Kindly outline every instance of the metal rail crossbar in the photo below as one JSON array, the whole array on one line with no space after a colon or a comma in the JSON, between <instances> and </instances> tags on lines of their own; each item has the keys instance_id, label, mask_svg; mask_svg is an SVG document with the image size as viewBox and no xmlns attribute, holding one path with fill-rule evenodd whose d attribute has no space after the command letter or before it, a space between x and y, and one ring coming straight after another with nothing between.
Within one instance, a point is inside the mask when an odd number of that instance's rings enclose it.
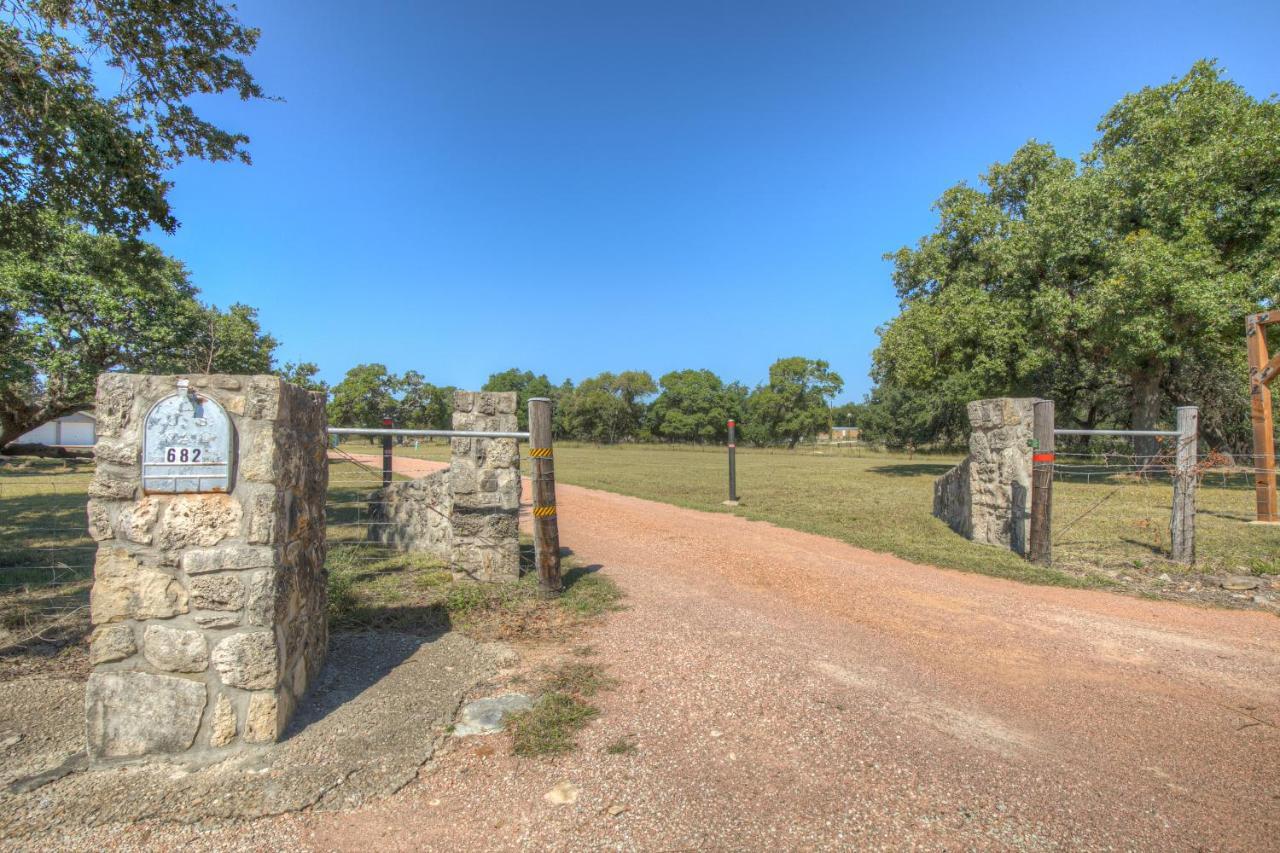
<instances>
[{"instance_id":1,"label":"metal rail crossbar","mask_svg":"<svg viewBox=\"0 0 1280 853\"><path fill-rule=\"evenodd\" d=\"M362 428L328 427L327 432L331 435L362 435L424 437L462 437L485 438L511 438L529 440L530 432L522 432L447 430L385 428Z\"/></svg>"},{"instance_id":2,"label":"metal rail crossbar","mask_svg":"<svg viewBox=\"0 0 1280 853\"><path fill-rule=\"evenodd\" d=\"M384 489L391 485L393 478L393 437L425 437L527 440L529 444L533 504L532 508L535 558L540 578L540 587L544 594L558 594L562 588L561 565L555 492L552 441L552 404L550 398L529 398L528 403L530 431L443 430L394 428L392 418L384 417L382 427L373 428L353 427L326 427L327 434L332 436L353 435L381 436L382 440L382 481Z\"/></svg>"},{"instance_id":3,"label":"metal rail crossbar","mask_svg":"<svg viewBox=\"0 0 1280 853\"><path fill-rule=\"evenodd\" d=\"M1177 430L1061 429L1055 427L1055 406L1052 400L1038 400L1034 403L1031 446L1032 478L1028 556L1035 564L1050 565L1052 558L1051 529L1053 483L1055 462L1055 437L1063 436L1172 437L1178 439L1173 452L1175 463L1172 479L1174 489L1170 528L1171 556L1175 561L1190 563L1195 562L1195 496L1197 483L1198 409L1189 405L1177 408ZM1149 464L1156 457L1147 457Z\"/></svg>"},{"instance_id":4,"label":"metal rail crossbar","mask_svg":"<svg viewBox=\"0 0 1280 853\"><path fill-rule=\"evenodd\" d=\"M1130 430L1108 429L1053 429L1054 435L1093 435L1108 436L1177 437L1183 434L1179 431L1157 430Z\"/></svg>"}]
</instances>

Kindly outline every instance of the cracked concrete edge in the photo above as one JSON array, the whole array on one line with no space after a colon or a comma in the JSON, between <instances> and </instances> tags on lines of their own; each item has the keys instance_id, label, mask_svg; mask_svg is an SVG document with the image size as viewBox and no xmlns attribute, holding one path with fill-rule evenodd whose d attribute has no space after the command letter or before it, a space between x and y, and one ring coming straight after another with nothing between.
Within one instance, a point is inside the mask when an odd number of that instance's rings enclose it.
<instances>
[{"instance_id":1,"label":"cracked concrete edge","mask_svg":"<svg viewBox=\"0 0 1280 853\"><path fill-rule=\"evenodd\" d=\"M15 794L24 794L28 793L73 773L84 771L88 768L88 756L86 751L82 750L68 756L63 762L52 768L25 777L21 777L11 782L8 787L9 792Z\"/></svg>"}]
</instances>

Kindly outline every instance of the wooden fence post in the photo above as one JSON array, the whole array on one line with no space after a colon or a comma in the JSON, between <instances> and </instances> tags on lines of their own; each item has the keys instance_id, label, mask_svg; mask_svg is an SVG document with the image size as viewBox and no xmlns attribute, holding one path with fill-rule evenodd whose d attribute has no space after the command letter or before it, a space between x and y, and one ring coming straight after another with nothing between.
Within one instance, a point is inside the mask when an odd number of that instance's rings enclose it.
<instances>
[{"instance_id":1,"label":"wooden fence post","mask_svg":"<svg viewBox=\"0 0 1280 853\"><path fill-rule=\"evenodd\" d=\"M1055 415L1054 402L1049 400L1038 400L1034 403L1033 414L1032 481L1029 555L1030 561L1039 565L1050 565L1052 560L1051 521L1054 450L1054 423Z\"/></svg>"},{"instance_id":2,"label":"wooden fence post","mask_svg":"<svg viewBox=\"0 0 1280 853\"><path fill-rule=\"evenodd\" d=\"M540 589L544 595L557 595L562 589L560 548L559 543L552 443L552 402L546 398L530 398L528 404L530 439L530 454L532 465L533 519L535 559L539 574Z\"/></svg>"},{"instance_id":3,"label":"wooden fence post","mask_svg":"<svg viewBox=\"0 0 1280 853\"><path fill-rule=\"evenodd\" d=\"M1178 443L1176 453L1176 467L1173 479L1174 491L1171 521L1171 556L1173 560L1190 564L1195 562L1195 497L1198 477L1195 471L1198 457L1198 408L1191 406L1177 408Z\"/></svg>"},{"instance_id":4,"label":"wooden fence post","mask_svg":"<svg viewBox=\"0 0 1280 853\"><path fill-rule=\"evenodd\" d=\"M1266 326L1273 322L1273 311L1249 316L1246 321L1246 337L1250 377L1251 411L1254 456L1252 467L1255 471L1257 521L1268 523L1280 522L1280 508L1277 504L1277 487L1272 400L1269 384L1280 364L1273 364L1268 350L1265 331ZM1274 359L1280 362L1280 354Z\"/></svg>"}]
</instances>

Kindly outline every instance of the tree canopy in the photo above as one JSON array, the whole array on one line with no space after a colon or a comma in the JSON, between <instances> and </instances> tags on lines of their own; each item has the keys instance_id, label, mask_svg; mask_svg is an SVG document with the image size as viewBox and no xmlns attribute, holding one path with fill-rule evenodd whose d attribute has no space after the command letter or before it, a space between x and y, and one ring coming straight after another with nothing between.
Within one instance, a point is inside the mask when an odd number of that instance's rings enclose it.
<instances>
[{"instance_id":1,"label":"tree canopy","mask_svg":"<svg viewBox=\"0 0 1280 853\"><path fill-rule=\"evenodd\" d=\"M667 373L660 378L660 393L649 408L647 420L653 436L669 440L700 443L727 440L727 420L742 418L747 392L745 387L737 383L726 384L711 371L689 369Z\"/></svg>"},{"instance_id":2,"label":"tree canopy","mask_svg":"<svg viewBox=\"0 0 1280 853\"><path fill-rule=\"evenodd\" d=\"M214 161L237 159L248 162L247 136L221 128L197 115L190 102L194 96L231 92L243 99L263 98L263 91L243 63L255 48L260 33L239 23L229 6L212 0L111 0L0 0L0 233L0 245L30 251L55 233L46 232L46 211L75 218L97 230L135 237L152 224L170 232L178 225L168 202L169 183L163 173L189 156Z\"/></svg>"},{"instance_id":3,"label":"tree canopy","mask_svg":"<svg viewBox=\"0 0 1280 853\"><path fill-rule=\"evenodd\" d=\"M1242 340L1244 314L1275 304L1280 280L1280 103L1252 98L1210 62L1199 62L1182 78L1126 96L1100 120L1097 140L1078 164L1057 154L1051 146L1034 140L988 170L977 189L960 183L937 201L938 226L915 245L890 254L902 313L882 328L871 372L878 386L870 398L869 427L881 437L904 445L923 437L957 439L964 431L963 406L974 398L1005 395L1054 398L1060 422L1087 427L1109 425L1146 429L1169 417L1175 404L1200 405L1205 433L1219 444L1243 443L1247 428L1247 379ZM903 414L900 428L884 413L887 406Z\"/></svg>"},{"instance_id":4,"label":"tree canopy","mask_svg":"<svg viewBox=\"0 0 1280 853\"><path fill-rule=\"evenodd\" d=\"M402 375L391 373L383 363L360 364L348 370L342 381L331 388L327 414L331 425L346 427L381 427L383 417L392 417L396 428L417 429L447 429L451 427L453 387L432 385L421 373L411 370Z\"/></svg>"},{"instance_id":5,"label":"tree canopy","mask_svg":"<svg viewBox=\"0 0 1280 853\"><path fill-rule=\"evenodd\" d=\"M523 431L528 429L528 413L527 406L529 398L549 398L554 400L560 396L559 389L552 385L545 374L536 375L529 371L521 371L515 367L505 371L490 375L481 390L493 392L517 392L517 406L518 428Z\"/></svg>"},{"instance_id":6,"label":"tree canopy","mask_svg":"<svg viewBox=\"0 0 1280 853\"><path fill-rule=\"evenodd\" d=\"M746 402L743 433L747 440L756 444L783 442L792 448L803 438L831 427L829 403L843 388L843 380L826 361L797 357L778 359L769 369L769 381L753 390Z\"/></svg>"},{"instance_id":7,"label":"tree canopy","mask_svg":"<svg viewBox=\"0 0 1280 853\"><path fill-rule=\"evenodd\" d=\"M226 312L200 303L184 266L147 243L88 232L70 224L58 229L57 252L34 258L23 252L0 251L0 447L34 427L92 403L98 373L114 370L149 372L265 372L271 369L276 340L260 330L254 309L238 304Z\"/></svg>"},{"instance_id":8,"label":"tree canopy","mask_svg":"<svg viewBox=\"0 0 1280 853\"><path fill-rule=\"evenodd\" d=\"M637 438L644 422L645 408L644 399L658 390L650 374L644 371L625 371L618 374L605 372L581 382L562 404L565 408L564 425L569 435L584 440L603 443L611 443Z\"/></svg>"}]
</instances>

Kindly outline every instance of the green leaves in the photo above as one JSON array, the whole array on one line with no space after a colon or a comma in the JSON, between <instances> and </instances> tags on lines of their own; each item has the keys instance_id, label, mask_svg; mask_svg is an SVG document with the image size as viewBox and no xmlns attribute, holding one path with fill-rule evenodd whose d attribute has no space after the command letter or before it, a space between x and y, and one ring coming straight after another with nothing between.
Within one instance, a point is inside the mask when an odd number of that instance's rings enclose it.
<instances>
[{"instance_id":1,"label":"green leaves","mask_svg":"<svg viewBox=\"0 0 1280 853\"><path fill-rule=\"evenodd\" d=\"M650 429L656 437L676 441L701 443L725 441L727 436L727 420L742 418L747 393L744 387L734 382L726 386L719 377L709 370L682 370L664 374L660 380L661 392L649 408L647 417Z\"/></svg>"},{"instance_id":2,"label":"green leaves","mask_svg":"<svg viewBox=\"0 0 1280 853\"><path fill-rule=\"evenodd\" d=\"M382 363L360 364L348 370L343 380L332 388L328 409L329 422L334 426L357 427L381 427L383 417L391 417L397 428L420 429L447 429L451 427L453 386L436 386L427 382L421 373L411 370L401 376L391 373Z\"/></svg>"},{"instance_id":3,"label":"green leaves","mask_svg":"<svg viewBox=\"0 0 1280 853\"><path fill-rule=\"evenodd\" d=\"M530 398L543 398L556 399L560 391L553 386L545 375L535 375L530 371L519 371L516 367L490 376L481 390L497 392L509 392L513 391L517 393L517 406L518 426L521 431L528 429L528 416L527 403Z\"/></svg>"},{"instance_id":4,"label":"green leaves","mask_svg":"<svg viewBox=\"0 0 1280 853\"><path fill-rule=\"evenodd\" d=\"M187 102L193 95L232 92L243 99L262 98L263 92L242 61L256 46L259 31L242 26L225 6L213 0L170 0L164 3L135 0L41 2L37 0L0 0L0 177L0 247L37 249L47 237L45 210L68 214L99 230L133 237L152 224L170 232L177 226L167 200L169 185L162 174L187 157L248 162L247 136L222 129L200 118ZM95 75L93 68L101 62L109 71Z\"/></svg>"},{"instance_id":5,"label":"green leaves","mask_svg":"<svg viewBox=\"0 0 1280 853\"><path fill-rule=\"evenodd\" d=\"M954 186L938 201L939 225L914 247L890 255L904 311L882 329L872 374L880 386L871 403L905 409L897 390L931 399L933 438L953 438L950 411L979 396L1032 395L1054 398L1062 421L1148 428L1177 403L1197 403L1214 441L1245 440L1246 410L1207 412L1205 405L1234 405L1235 395L1210 394L1196 376L1243 376L1242 316L1274 303L1280 291L1280 107L1274 99L1259 102L1222 76L1215 64L1200 61L1181 79L1126 96L1101 120L1097 142L1079 165L1057 156L1051 147L1033 140L986 172L982 187ZM914 412L896 440L915 434L924 416Z\"/></svg>"},{"instance_id":6,"label":"green leaves","mask_svg":"<svg viewBox=\"0 0 1280 853\"><path fill-rule=\"evenodd\" d=\"M184 266L148 244L89 232L73 224L46 220L41 223L47 234L57 236L38 260L24 252L0 251L0 445L46 421L92 403L97 375L104 371L260 373L270 371L276 340L260 331L255 310L239 303L226 312L199 303Z\"/></svg>"},{"instance_id":7,"label":"green leaves","mask_svg":"<svg viewBox=\"0 0 1280 853\"><path fill-rule=\"evenodd\" d=\"M746 401L744 437L755 444L785 442L792 448L804 437L813 435L831 426L829 404L831 399L843 389L843 380L822 360L813 360L802 357L778 359L769 369L769 383L757 387Z\"/></svg>"}]
</instances>

